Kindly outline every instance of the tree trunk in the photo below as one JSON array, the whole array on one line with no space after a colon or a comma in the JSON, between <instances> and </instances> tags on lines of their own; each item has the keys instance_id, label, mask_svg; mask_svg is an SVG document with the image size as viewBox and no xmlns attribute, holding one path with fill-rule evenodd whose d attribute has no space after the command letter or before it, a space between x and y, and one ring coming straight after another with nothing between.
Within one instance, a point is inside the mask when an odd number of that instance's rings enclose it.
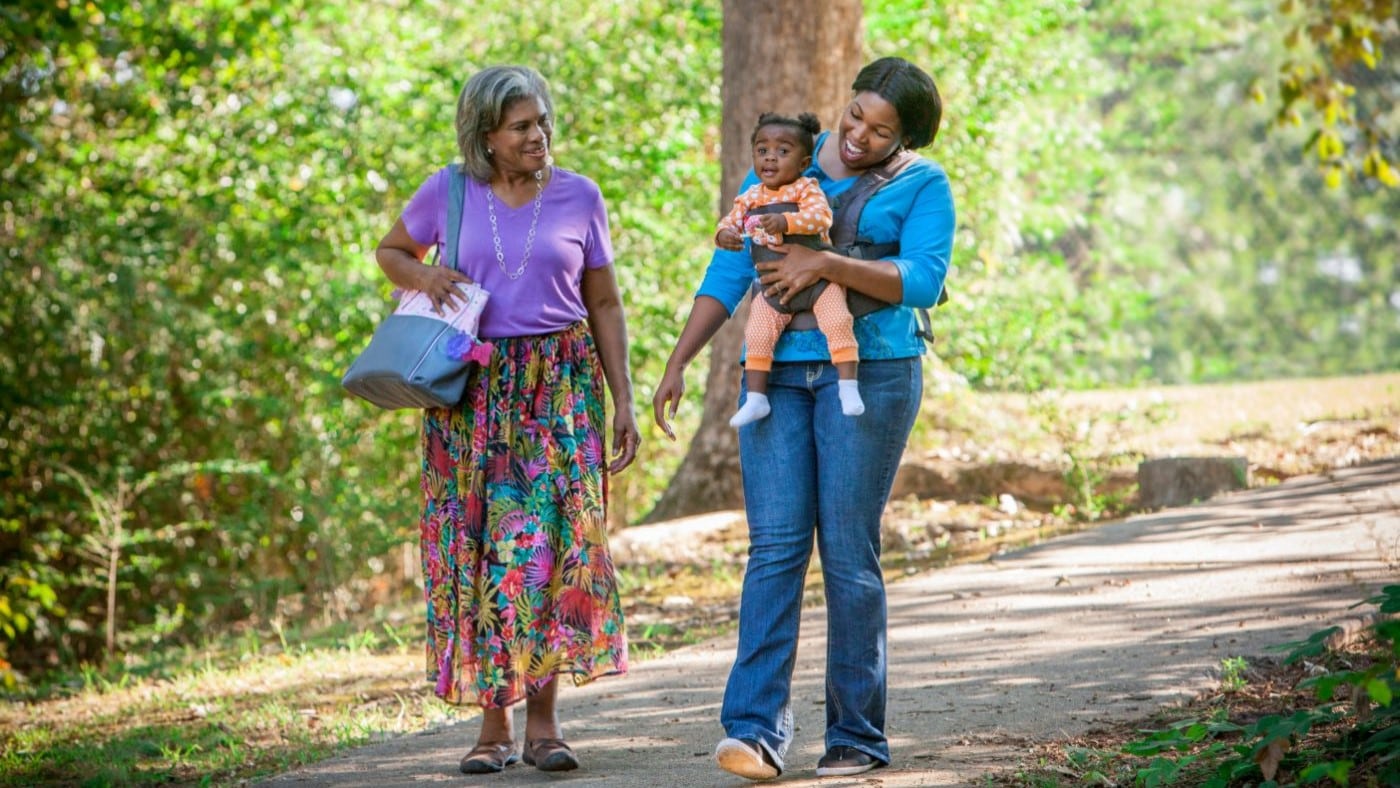
<instances>
[{"instance_id":1,"label":"tree trunk","mask_svg":"<svg viewBox=\"0 0 1400 788\"><path fill-rule=\"evenodd\" d=\"M860 0L787 0L765 3L723 0L722 179L715 220L727 213L741 181L751 166L750 137L757 118L764 110L793 115L813 111L827 128L833 128L849 98L849 86L862 63L862 32L863 10ZM708 511L742 507L743 501L736 431L727 424L737 405L741 369L739 363L748 308L746 301L712 340L701 422L677 473L646 521L662 520Z\"/></svg>"}]
</instances>

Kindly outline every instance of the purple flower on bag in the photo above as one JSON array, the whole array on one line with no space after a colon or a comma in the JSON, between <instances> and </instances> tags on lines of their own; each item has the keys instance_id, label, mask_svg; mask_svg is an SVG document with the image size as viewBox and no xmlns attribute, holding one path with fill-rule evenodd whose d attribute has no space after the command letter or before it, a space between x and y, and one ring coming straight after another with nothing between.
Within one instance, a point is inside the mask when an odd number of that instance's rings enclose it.
<instances>
[{"instance_id":1,"label":"purple flower on bag","mask_svg":"<svg viewBox=\"0 0 1400 788\"><path fill-rule=\"evenodd\" d=\"M443 351L448 358L460 361L473 361L484 365L488 363L493 346L491 342L483 342L465 332L458 332L453 335L442 345Z\"/></svg>"},{"instance_id":2,"label":"purple flower on bag","mask_svg":"<svg viewBox=\"0 0 1400 788\"><path fill-rule=\"evenodd\" d=\"M455 360L463 360L470 350L473 343L473 338L468 334L464 332L457 332L449 337L447 341L443 346L445 355L449 358Z\"/></svg>"}]
</instances>

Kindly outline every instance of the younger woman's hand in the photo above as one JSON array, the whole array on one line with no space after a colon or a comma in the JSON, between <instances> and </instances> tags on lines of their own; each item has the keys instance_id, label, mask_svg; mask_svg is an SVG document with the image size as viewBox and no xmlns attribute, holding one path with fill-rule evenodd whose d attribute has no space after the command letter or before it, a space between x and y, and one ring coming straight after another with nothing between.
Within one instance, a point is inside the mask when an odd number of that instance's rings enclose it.
<instances>
[{"instance_id":1,"label":"younger woman's hand","mask_svg":"<svg viewBox=\"0 0 1400 788\"><path fill-rule=\"evenodd\" d=\"M756 264L765 295L779 297L781 303L786 304L792 296L822 279L823 252L798 244L782 244L771 248L781 256Z\"/></svg>"},{"instance_id":2,"label":"younger woman's hand","mask_svg":"<svg viewBox=\"0 0 1400 788\"><path fill-rule=\"evenodd\" d=\"M655 424L660 427L669 440L675 441L675 436L670 420L674 419L685 389L683 368L673 369L669 364L653 396L653 412Z\"/></svg>"}]
</instances>

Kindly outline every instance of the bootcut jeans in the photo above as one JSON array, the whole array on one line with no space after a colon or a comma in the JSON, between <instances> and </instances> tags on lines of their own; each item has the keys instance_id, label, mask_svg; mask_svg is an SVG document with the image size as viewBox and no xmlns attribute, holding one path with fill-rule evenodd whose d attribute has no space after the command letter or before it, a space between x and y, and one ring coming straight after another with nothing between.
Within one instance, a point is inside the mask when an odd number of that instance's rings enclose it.
<instances>
[{"instance_id":1,"label":"bootcut jeans","mask_svg":"<svg viewBox=\"0 0 1400 788\"><path fill-rule=\"evenodd\" d=\"M920 358L861 361L857 378L866 413L855 418L842 414L835 367L829 363L777 363L767 381L771 415L739 429L740 454L750 541L741 594L737 656L728 678L720 719L727 737L756 741L770 754L781 772L792 737L791 683L796 657L803 587L815 535L824 583L827 611L826 718L825 747L851 746L887 764L891 759L884 731L887 686L886 601L880 562L880 519L921 400L923 383Z\"/></svg>"}]
</instances>

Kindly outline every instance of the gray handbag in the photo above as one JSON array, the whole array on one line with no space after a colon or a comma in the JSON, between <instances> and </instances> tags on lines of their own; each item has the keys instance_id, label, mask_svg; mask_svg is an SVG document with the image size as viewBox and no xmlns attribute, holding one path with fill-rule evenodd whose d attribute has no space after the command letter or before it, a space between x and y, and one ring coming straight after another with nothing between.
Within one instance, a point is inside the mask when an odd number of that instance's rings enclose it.
<instances>
[{"instance_id":1,"label":"gray handbag","mask_svg":"<svg viewBox=\"0 0 1400 788\"><path fill-rule=\"evenodd\" d=\"M477 284L459 285L461 295L455 308L445 308L441 316L433 311L430 297L419 291L405 292L395 310L378 325L367 347L358 355L342 379L342 386L353 394L385 409L454 407L462 398L472 362L487 363L492 345L477 340L476 331L489 294ZM457 253L466 176L454 174L449 188L448 229L444 250L439 250L438 263L457 268Z\"/></svg>"}]
</instances>

